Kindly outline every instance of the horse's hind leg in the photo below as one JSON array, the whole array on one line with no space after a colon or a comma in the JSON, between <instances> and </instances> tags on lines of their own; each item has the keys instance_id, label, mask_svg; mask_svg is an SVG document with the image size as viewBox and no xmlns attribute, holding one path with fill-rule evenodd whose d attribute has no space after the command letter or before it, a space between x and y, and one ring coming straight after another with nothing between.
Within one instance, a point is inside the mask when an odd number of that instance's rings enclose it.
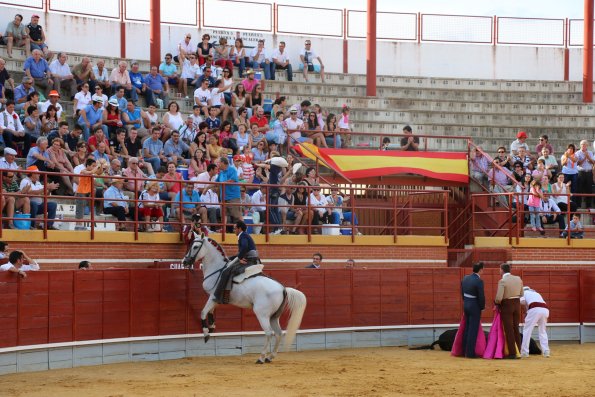
<instances>
[{"instance_id":1,"label":"horse's hind leg","mask_svg":"<svg viewBox=\"0 0 595 397\"><path fill-rule=\"evenodd\" d=\"M265 362L271 363L278 353L282 335L282 330L280 326L278 317L274 317L270 319L270 324L272 329L274 333L275 343L272 351L266 359L265 357Z\"/></svg>"}]
</instances>

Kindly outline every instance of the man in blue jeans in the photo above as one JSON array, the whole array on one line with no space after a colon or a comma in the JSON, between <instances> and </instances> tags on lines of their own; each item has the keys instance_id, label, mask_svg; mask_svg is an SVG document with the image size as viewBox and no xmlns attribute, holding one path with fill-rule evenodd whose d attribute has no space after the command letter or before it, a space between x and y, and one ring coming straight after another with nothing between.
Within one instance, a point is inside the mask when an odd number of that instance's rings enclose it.
<instances>
[{"instance_id":1,"label":"man in blue jeans","mask_svg":"<svg viewBox=\"0 0 595 397\"><path fill-rule=\"evenodd\" d=\"M151 132L151 136L143 142L143 159L151 164L153 169L156 173L161 166L161 162L167 163L167 159L164 154L164 145L160 138L161 131L160 127L154 127Z\"/></svg>"},{"instance_id":2,"label":"man in blue jeans","mask_svg":"<svg viewBox=\"0 0 595 397\"><path fill-rule=\"evenodd\" d=\"M231 217L231 223L235 223L240 220L242 220L242 215L240 205L240 189L237 169L232 165L230 165L227 157L221 157L219 167L220 171L216 180L218 182L227 182L222 188L223 192L221 196L223 200L226 204L233 204L230 206L226 206L226 213Z\"/></svg>"},{"instance_id":3,"label":"man in blue jeans","mask_svg":"<svg viewBox=\"0 0 595 397\"><path fill-rule=\"evenodd\" d=\"M286 45L284 41L279 42L279 48L273 52L271 64L271 79L275 81L275 75L276 69L285 69L287 72L287 81L293 81L292 65L289 61L289 57L285 51L285 47Z\"/></svg>"},{"instance_id":4,"label":"man in blue jeans","mask_svg":"<svg viewBox=\"0 0 595 397\"><path fill-rule=\"evenodd\" d=\"M90 131L98 127L103 129L105 136L109 136L108 130L106 126L102 124L103 112L103 101L99 97L95 97L92 101L92 104L88 105L80 111L80 115L77 122L83 130L83 136L85 141L88 141L90 136Z\"/></svg>"},{"instance_id":5,"label":"man in blue jeans","mask_svg":"<svg viewBox=\"0 0 595 397\"><path fill-rule=\"evenodd\" d=\"M44 198L43 200L44 185L40 183L40 174L36 173L34 173L25 176L20 183L20 193L29 197L30 203L31 216L32 220L31 225L35 227L35 217L44 214ZM53 225L53 221L56 216L57 202L47 200L47 209L48 229L51 230L57 230ZM47 183L47 192L49 193L58 188L60 184L52 182ZM29 171L39 171L37 166L31 166L26 169ZM38 224L38 228L41 228L42 224Z\"/></svg>"}]
</instances>

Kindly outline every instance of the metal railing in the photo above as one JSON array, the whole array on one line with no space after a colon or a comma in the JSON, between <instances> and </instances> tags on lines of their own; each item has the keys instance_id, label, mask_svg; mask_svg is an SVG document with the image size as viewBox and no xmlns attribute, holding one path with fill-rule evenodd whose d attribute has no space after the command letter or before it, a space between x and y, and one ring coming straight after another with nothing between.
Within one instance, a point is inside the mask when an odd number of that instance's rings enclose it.
<instances>
[{"instance_id":1,"label":"metal railing","mask_svg":"<svg viewBox=\"0 0 595 397\"><path fill-rule=\"evenodd\" d=\"M449 190L418 191L407 189L354 185L331 186L327 183L316 186L256 184L219 182L208 182L205 184L214 186L219 195L220 216L216 222L210 223L203 218L203 225L221 232L223 242L235 223L228 217L232 207L239 207L243 218L248 221L254 221L252 207L265 207L259 224L248 224L254 232L258 226L266 236L266 242L278 230L290 232L294 230L299 234L306 235L309 243L315 234L343 234L351 237L352 243L359 233L366 235L393 235L395 243L403 235L425 235L442 236L448 242L448 208ZM35 217L20 215L8 216L0 215L0 238L5 227L4 223L11 224L15 222L42 222L43 237L47 239L50 223L57 222L82 226L94 240L100 224L113 225L112 231L118 223L125 225L128 232L134 233L134 239L138 241L141 231L157 223L162 231L174 232L182 234L184 225L189 224L190 213L199 212L200 206L212 204L185 200L183 194L178 194L178 200L163 195L156 201L165 214L163 221L141 219L138 208L143 202L140 196L146 182L175 183L177 191L182 192L188 184L196 185L205 183L196 181L99 175L87 175L16 170L0 170L0 180L8 173L25 176L36 174L44 187L43 193L35 196L14 192L0 191L0 199L5 205L22 198L36 198L42 200L42 212ZM97 179L110 180L123 180L131 185L133 189L123 189L127 196L124 200L135 211L132 218L120 222L115 216L103 214L104 203L107 199L98 196L95 187ZM64 176L75 178L94 178L91 193L85 197L52 195L48 188L48 182ZM221 191L232 184L249 191L263 188L266 202L254 204L250 201L229 202L222 198ZM50 202L66 205L83 205L91 210L82 219L70 216L49 219L48 206ZM342 207L313 205L309 198L311 193L320 188L325 195L337 188L344 200ZM269 199L284 191L293 192L299 188L309 199L305 205L279 203ZM272 212L303 213L301 224L297 225L286 222L280 224L273 221ZM350 222L330 223L314 222L320 218L326 218L326 212L329 219L347 219L346 214L350 214ZM182 209L186 204L195 209L184 215ZM433 201L414 199L433 194ZM172 207L178 209L176 217L170 216ZM407 222L396 223L397 218ZM69 230L73 227L63 227Z\"/></svg>"}]
</instances>

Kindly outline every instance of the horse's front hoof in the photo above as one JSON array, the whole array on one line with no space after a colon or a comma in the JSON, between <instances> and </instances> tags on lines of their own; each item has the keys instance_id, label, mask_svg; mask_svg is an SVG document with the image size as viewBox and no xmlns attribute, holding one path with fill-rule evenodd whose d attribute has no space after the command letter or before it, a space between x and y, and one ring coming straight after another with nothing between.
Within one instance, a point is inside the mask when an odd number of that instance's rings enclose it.
<instances>
[{"instance_id":1,"label":"horse's front hoof","mask_svg":"<svg viewBox=\"0 0 595 397\"><path fill-rule=\"evenodd\" d=\"M257 364L264 364L264 360L263 362L260 358L254 363Z\"/></svg>"},{"instance_id":2,"label":"horse's front hoof","mask_svg":"<svg viewBox=\"0 0 595 397\"><path fill-rule=\"evenodd\" d=\"M265 361L265 363L272 363L272 359L270 358L266 358Z\"/></svg>"},{"instance_id":3,"label":"horse's front hoof","mask_svg":"<svg viewBox=\"0 0 595 397\"><path fill-rule=\"evenodd\" d=\"M208 334L204 336L204 341L206 344L209 340L210 338L210 334L209 336Z\"/></svg>"}]
</instances>

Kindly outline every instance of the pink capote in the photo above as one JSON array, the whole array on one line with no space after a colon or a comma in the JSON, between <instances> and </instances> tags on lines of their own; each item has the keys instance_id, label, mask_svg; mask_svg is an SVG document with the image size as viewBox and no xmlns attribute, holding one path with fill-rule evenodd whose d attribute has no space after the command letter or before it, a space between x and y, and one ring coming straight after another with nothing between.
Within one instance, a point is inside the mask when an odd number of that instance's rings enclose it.
<instances>
[{"instance_id":1,"label":"pink capote","mask_svg":"<svg viewBox=\"0 0 595 397\"><path fill-rule=\"evenodd\" d=\"M488 336L488 340L486 348L482 358L489 359L501 359L504 357L505 345L506 345L504 331L500 315L500 310L498 307L494 307L494 315L492 325Z\"/></svg>"},{"instance_id":2,"label":"pink capote","mask_svg":"<svg viewBox=\"0 0 595 397\"><path fill-rule=\"evenodd\" d=\"M459 328L456 334L451 353L452 356L464 356L465 352L463 350L463 337L465 329L466 323L465 315L463 313L460 323ZM486 342L485 335L480 324L476 341L475 350L476 356L480 357L484 356L484 352L486 348Z\"/></svg>"}]
</instances>

